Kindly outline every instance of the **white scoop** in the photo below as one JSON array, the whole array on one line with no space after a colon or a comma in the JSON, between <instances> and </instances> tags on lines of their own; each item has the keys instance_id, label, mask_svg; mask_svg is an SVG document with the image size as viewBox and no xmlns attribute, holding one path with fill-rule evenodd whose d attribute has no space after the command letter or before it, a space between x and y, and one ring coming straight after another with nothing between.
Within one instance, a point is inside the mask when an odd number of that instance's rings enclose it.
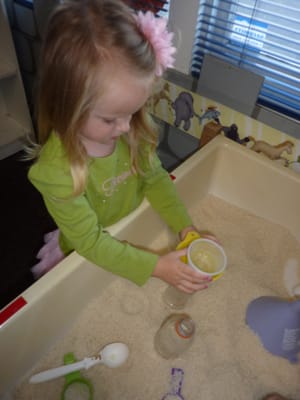
<instances>
[{"instance_id":1,"label":"white scoop","mask_svg":"<svg viewBox=\"0 0 300 400\"><path fill-rule=\"evenodd\" d=\"M120 343L113 343L107 345L101 350L97 356L86 358L78 362L47 370L32 376L29 381L31 383L38 383L43 382L57 378L65 375L69 373L83 369L88 369L93 366L99 364L103 364L111 368L115 368L120 366L127 360L129 352L127 345Z\"/></svg>"}]
</instances>

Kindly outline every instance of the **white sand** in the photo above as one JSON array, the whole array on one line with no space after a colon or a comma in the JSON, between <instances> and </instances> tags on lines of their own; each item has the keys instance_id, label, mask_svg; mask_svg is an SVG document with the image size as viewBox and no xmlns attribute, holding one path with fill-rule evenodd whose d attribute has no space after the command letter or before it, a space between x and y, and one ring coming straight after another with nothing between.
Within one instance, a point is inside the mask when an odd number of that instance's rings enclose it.
<instances>
[{"instance_id":1,"label":"white sand","mask_svg":"<svg viewBox=\"0 0 300 400\"><path fill-rule=\"evenodd\" d=\"M110 369L100 365L81 373L93 381L96 400L160 400L170 388L171 367L183 368L184 373L182 395L186 400L258 400L267 393L277 391L296 400L300 398L300 365L292 365L286 359L275 356L265 350L259 339L245 324L245 310L250 301L260 296L271 295L287 297L283 279L283 266L288 258L300 259L300 246L296 239L284 228L248 213L217 198L210 196L197 205L197 209L191 211L196 226L200 229L205 228L217 235L224 247L228 257L228 268L224 276L205 290L194 295L184 311L190 314L196 322L197 330L194 342L188 351L176 360L166 361L156 354L153 345L153 338L163 319L172 312L160 299L167 284L152 278L142 289L122 279L118 279L99 296L89 304L68 333L35 367L31 374L62 364L63 354L73 351L78 359L95 354L107 343L117 341L127 343L130 349L130 358L125 365L117 369ZM24 381L16 391L14 399L19 400L57 400L65 379L60 378L49 382L33 385ZM152 246L166 246L169 239L162 234Z\"/></svg>"}]
</instances>

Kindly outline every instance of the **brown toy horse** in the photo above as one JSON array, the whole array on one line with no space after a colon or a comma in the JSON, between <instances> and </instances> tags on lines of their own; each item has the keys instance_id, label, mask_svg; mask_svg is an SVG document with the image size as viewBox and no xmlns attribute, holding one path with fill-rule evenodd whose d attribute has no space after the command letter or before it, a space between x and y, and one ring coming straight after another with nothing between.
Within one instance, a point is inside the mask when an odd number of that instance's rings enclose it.
<instances>
[{"instance_id":1,"label":"brown toy horse","mask_svg":"<svg viewBox=\"0 0 300 400\"><path fill-rule=\"evenodd\" d=\"M294 143L288 140L276 145L272 145L262 140L256 140L251 136L249 136L249 139L254 142L254 145L250 149L258 153L262 153L272 160L283 160L287 162L286 158L282 157L282 154L285 150L288 154L292 154L293 146L294 148Z\"/></svg>"}]
</instances>

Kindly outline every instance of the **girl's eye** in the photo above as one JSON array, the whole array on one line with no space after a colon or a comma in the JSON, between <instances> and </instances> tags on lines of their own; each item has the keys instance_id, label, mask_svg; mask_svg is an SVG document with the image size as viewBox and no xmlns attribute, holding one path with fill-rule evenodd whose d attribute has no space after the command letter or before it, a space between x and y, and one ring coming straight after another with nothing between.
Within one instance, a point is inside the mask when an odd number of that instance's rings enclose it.
<instances>
[{"instance_id":1,"label":"girl's eye","mask_svg":"<svg viewBox=\"0 0 300 400\"><path fill-rule=\"evenodd\" d=\"M116 121L113 119L109 119L103 118L103 121L107 124L112 124Z\"/></svg>"}]
</instances>

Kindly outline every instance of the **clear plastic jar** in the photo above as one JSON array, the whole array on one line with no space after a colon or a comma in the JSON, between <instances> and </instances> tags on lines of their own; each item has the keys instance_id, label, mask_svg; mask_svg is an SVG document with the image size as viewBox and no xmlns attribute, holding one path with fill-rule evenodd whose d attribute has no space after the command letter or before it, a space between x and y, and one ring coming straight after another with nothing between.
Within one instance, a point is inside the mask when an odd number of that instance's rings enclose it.
<instances>
[{"instance_id":1,"label":"clear plastic jar","mask_svg":"<svg viewBox=\"0 0 300 400\"><path fill-rule=\"evenodd\" d=\"M191 301L192 294L189 294L181 291L175 287L170 285L166 289L163 293L162 296L164 303L166 304L171 308L175 310L179 310L184 308L185 307L187 303Z\"/></svg>"},{"instance_id":2,"label":"clear plastic jar","mask_svg":"<svg viewBox=\"0 0 300 400\"><path fill-rule=\"evenodd\" d=\"M191 317L187 314L172 314L164 320L161 326L157 332L154 339L154 346L156 350L163 358L167 359L176 358L188 348L192 343L194 337L195 329L195 324Z\"/></svg>"}]
</instances>

